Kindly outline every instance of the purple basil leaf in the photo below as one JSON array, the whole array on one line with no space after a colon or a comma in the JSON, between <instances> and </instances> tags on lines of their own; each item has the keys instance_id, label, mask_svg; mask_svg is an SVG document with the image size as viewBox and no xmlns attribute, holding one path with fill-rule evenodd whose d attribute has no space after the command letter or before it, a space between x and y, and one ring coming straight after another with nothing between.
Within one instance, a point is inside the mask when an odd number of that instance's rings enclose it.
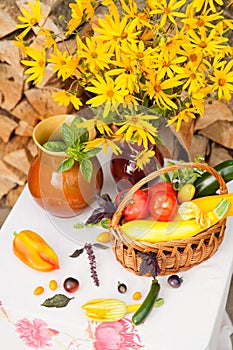
<instances>
[{"instance_id":1,"label":"purple basil leaf","mask_svg":"<svg viewBox=\"0 0 233 350\"><path fill-rule=\"evenodd\" d=\"M103 208L106 213L114 213L116 209L115 205L111 199L111 197L107 194L104 194L100 195L96 195L97 203L101 208Z\"/></svg>"},{"instance_id":2,"label":"purple basil leaf","mask_svg":"<svg viewBox=\"0 0 233 350\"><path fill-rule=\"evenodd\" d=\"M102 218L106 217L105 216L105 212L103 208L98 208L94 210L89 218L87 219L86 224L96 224L100 222Z\"/></svg>"},{"instance_id":3,"label":"purple basil leaf","mask_svg":"<svg viewBox=\"0 0 233 350\"><path fill-rule=\"evenodd\" d=\"M141 265L140 264L139 274L141 275L145 275L151 271L151 267L152 266L148 265L147 261L143 259Z\"/></svg>"},{"instance_id":4,"label":"purple basil leaf","mask_svg":"<svg viewBox=\"0 0 233 350\"><path fill-rule=\"evenodd\" d=\"M139 274L142 275L146 274L150 272L153 278L157 278L155 277L159 274L160 270L157 259L156 254L152 252L153 253L148 253L138 252L137 254L142 257L143 260L142 261L141 266L140 264Z\"/></svg>"}]
</instances>

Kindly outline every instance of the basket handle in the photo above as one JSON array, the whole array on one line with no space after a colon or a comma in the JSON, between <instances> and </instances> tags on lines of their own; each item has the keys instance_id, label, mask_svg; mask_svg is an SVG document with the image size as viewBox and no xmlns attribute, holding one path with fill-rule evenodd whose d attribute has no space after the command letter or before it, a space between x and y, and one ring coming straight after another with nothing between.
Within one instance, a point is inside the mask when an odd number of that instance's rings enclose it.
<instances>
[{"instance_id":1,"label":"basket handle","mask_svg":"<svg viewBox=\"0 0 233 350\"><path fill-rule=\"evenodd\" d=\"M225 182L223 178L216 170L205 163L191 162L187 162L189 163L180 163L165 167L151 173L136 183L127 193L117 208L112 218L111 223L111 227L113 227L117 226L119 222L124 208L131 196L146 183L158 177L167 172L185 168L199 168L208 172L214 176L217 180L219 183L220 194L223 194L228 193L227 187Z\"/></svg>"}]
</instances>

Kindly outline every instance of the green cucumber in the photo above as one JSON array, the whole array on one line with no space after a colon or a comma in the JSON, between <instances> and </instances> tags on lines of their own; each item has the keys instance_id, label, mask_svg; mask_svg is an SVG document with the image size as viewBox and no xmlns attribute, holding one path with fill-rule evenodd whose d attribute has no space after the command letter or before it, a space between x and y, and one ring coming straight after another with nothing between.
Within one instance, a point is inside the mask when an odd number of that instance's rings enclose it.
<instances>
[{"instance_id":1,"label":"green cucumber","mask_svg":"<svg viewBox=\"0 0 233 350\"><path fill-rule=\"evenodd\" d=\"M138 325L142 323L149 314L153 307L155 303L160 289L160 285L157 279L153 279L151 285L150 289L146 297L142 303L137 311L133 314L132 318L132 322L134 325Z\"/></svg>"},{"instance_id":2,"label":"green cucumber","mask_svg":"<svg viewBox=\"0 0 233 350\"><path fill-rule=\"evenodd\" d=\"M204 172L201 176L196 179L194 183L195 189L195 193L194 198L196 198L211 195L215 193L219 188L219 183L215 177L211 174L208 172ZM227 160L215 166L214 168L223 178L226 183L232 180L233 180L233 160Z\"/></svg>"}]
</instances>

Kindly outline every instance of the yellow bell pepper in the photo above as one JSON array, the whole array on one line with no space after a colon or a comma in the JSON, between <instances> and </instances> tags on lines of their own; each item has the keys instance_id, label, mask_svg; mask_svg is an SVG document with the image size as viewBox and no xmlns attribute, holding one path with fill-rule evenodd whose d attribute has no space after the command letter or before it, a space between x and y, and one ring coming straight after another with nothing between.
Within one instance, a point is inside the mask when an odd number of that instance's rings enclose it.
<instances>
[{"instance_id":1,"label":"yellow bell pepper","mask_svg":"<svg viewBox=\"0 0 233 350\"><path fill-rule=\"evenodd\" d=\"M88 318L94 321L99 322L112 322L117 321L121 319L128 313L136 312L139 308L141 304L137 304L127 305L122 301L118 299L112 298L102 298L98 299L93 299L82 305L82 309L84 309ZM155 301L154 307L160 306L165 302L161 297Z\"/></svg>"},{"instance_id":2,"label":"yellow bell pepper","mask_svg":"<svg viewBox=\"0 0 233 350\"><path fill-rule=\"evenodd\" d=\"M173 240L178 240L191 237L207 229L220 221L232 212L228 209L233 206L230 201L228 201L224 198L219 198L216 206L213 210L206 213L201 212L200 207L195 209L190 201L191 212L187 206L188 202L182 203L179 210L180 217L173 221L163 222L148 220L136 220L127 222L122 225L122 230L131 238L139 241L156 242L163 242ZM182 209L186 206L186 212Z\"/></svg>"},{"instance_id":3,"label":"yellow bell pepper","mask_svg":"<svg viewBox=\"0 0 233 350\"><path fill-rule=\"evenodd\" d=\"M32 268L41 271L46 272L54 270L59 268L59 261L57 256L53 249L49 246L41 236L34 232L29 230L24 230L19 233L15 233L15 236L13 242L13 251L16 256L23 262Z\"/></svg>"}]
</instances>

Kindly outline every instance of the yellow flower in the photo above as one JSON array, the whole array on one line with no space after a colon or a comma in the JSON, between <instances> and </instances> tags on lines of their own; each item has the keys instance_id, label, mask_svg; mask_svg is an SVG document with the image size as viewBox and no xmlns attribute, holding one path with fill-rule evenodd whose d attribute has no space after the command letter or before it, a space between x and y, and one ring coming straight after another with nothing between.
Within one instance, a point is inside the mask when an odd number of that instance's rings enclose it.
<instances>
[{"instance_id":1,"label":"yellow flower","mask_svg":"<svg viewBox=\"0 0 233 350\"><path fill-rule=\"evenodd\" d=\"M109 52L115 52L118 60L119 51L120 49L119 45L126 41L128 42L135 40L140 32L136 31L136 27L137 21L132 19L129 23L127 17L120 18L119 16L105 15L105 18L98 18L98 25L93 29L98 33L96 38L104 42L108 42L109 46Z\"/></svg>"},{"instance_id":2,"label":"yellow flower","mask_svg":"<svg viewBox=\"0 0 233 350\"><path fill-rule=\"evenodd\" d=\"M207 31L207 29L201 26L197 32L193 30L188 31L189 38L190 42L194 48L198 47L202 49L203 56L210 56L214 57L223 47L223 43L227 41L229 39L217 36L217 33L215 29L210 30L212 31Z\"/></svg>"},{"instance_id":3,"label":"yellow flower","mask_svg":"<svg viewBox=\"0 0 233 350\"><path fill-rule=\"evenodd\" d=\"M95 138L95 139L86 143L86 149L92 149L92 148L101 146L103 150L104 155L106 155L107 154L109 149L111 149L113 153L117 155L123 152L121 151L120 147L116 144L117 139L114 140L103 137L98 137L100 138Z\"/></svg>"},{"instance_id":4,"label":"yellow flower","mask_svg":"<svg viewBox=\"0 0 233 350\"><path fill-rule=\"evenodd\" d=\"M223 5L223 1L221 0L193 0L193 3L196 8L197 12L201 11L199 10L203 10L205 11L208 7L209 6L211 10L211 11L216 12L216 10L215 3L216 3L221 6Z\"/></svg>"},{"instance_id":5,"label":"yellow flower","mask_svg":"<svg viewBox=\"0 0 233 350\"><path fill-rule=\"evenodd\" d=\"M40 35L44 36L45 38L45 45L49 48L53 47L54 46L55 48L56 44L56 36L53 31L49 30L45 28L41 27L38 33Z\"/></svg>"},{"instance_id":6,"label":"yellow flower","mask_svg":"<svg viewBox=\"0 0 233 350\"><path fill-rule=\"evenodd\" d=\"M86 128L89 132L94 129L97 128L97 129L102 135L107 134L105 135L110 136L114 133L113 132L107 123L106 124L103 120L96 118L92 118L78 124L78 127L81 128Z\"/></svg>"},{"instance_id":7,"label":"yellow flower","mask_svg":"<svg viewBox=\"0 0 233 350\"><path fill-rule=\"evenodd\" d=\"M116 68L109 70L108 75L111 76L116 76L116 80L120 85L125 87L129 92L129 93L133 94L134 92L139 93L139 80L137 67L130 57L126 56L121 60L123 61L115 61L116 67L122 67L120 68Z\"/></svg>"},{"instance_id":8,"label":"yellow flower","mask_svg":"<svg viewBox=\"0 0 233 350\"><path fill-rule=\"evenodd\" d=\"M135 106L140 104L149 108L155 109L171 123L177 124L177 129L180 129L181 121L185 121L197 114L204 115L204 103L210 92L212 98L224 98L229 100L232 95L232 74L233 66L229 62L233 54L232 44L229 40L229 34L233 29L233 20L224 18L224 13L215 9L224 4L222 0L146 0L144 7L135 0L97 0L70 0L69 8L71 16L67 21L66 39L58 44L55 34L45 26L40 26L42 17L39 0L29 0L29 9L23 9L18 27L24 31L16 38L16 45L27 59L23 60L28 68L25 74L31 74L28 80L39 84L44 76L47 62L51 65L56 77L67 92L61 91L54 95L58 104L72 105L78 109L82 103L73 90L74 86L85 91L85 102L92 107L104 106L102 115L94 116L101 121L94 124L100 135L113 141L114 134L107 124L110 120L113 125L123 121L120 126L123 138L135 137L139 144L147 145L150 141L149 137L156 137L137 125L129 125L127 120L122 118L122 109L128 109L129 104ZM31 29L38 41L30 37L29 45L35 49L35 43L40 43L41 53L29 50L22 39ZM232 6L232 0L229 0L227 6ZM108 144L102 140L104 147ZM148 120L148 125L154 122Z\"/></svg>"},{"instance_id":9,"label":"yellow flower","mask_svg":"<svg viewBox=\"0 0 233 350\"><path fill-rule=\"evenodd\" d=\"M52 68L54 72L57 72L57 76L62 78L64 80L68 79L68 78L74 74L75 74L79 60L78 56L74 57L71 55L67 56L67 52L66 51L62 52L60 50L56 49L53 54L51 54L49 59L47 61L53 64Z\"/></svg>"},{"instance_id":10,"label":"yellow flower","mask_svg":"<svg viewBox=\"0 0 233 350\"><path fill-rule=\"evenodd\" d=\"M61 90L63 91L55 92L53 95L54 100L57 101L60 106L62 105L67 106L71 103L77 111L78 109L79 111L79 107L82 106L82 102L75 94L75 93L70 92L66 90Z\"/></svg>"},{"instance_id":11,"label":"yellow flower","mask_svg":"<svg viewBox=\"0 0 233 350\"><path fill-rule=\"evenodd\" d=\"M21 10L24 17L22 16L18 16L18 19L25 24L17 24L16 26L19 28L25 28L25 29L18 37L21 39L25 37L26 35L33 27L34 26L38 25L42 18L43 18L41 12L40 0L35 0L34 3L30 1L28 2L31 11L27 10L26 8L22 8Z\"/></svg>"},{"instance_id":12,"label":"yellow flower","mask_svg":"<svg viewBox=\"0 0 233 350\"><path fill-rule=\"evenodd\" d=\"M81 60L82 57L85 61L85 65L89 68L91 72L94 72L100 70L104 70L105 68L109 68L109 64L111 63L111 58L112 54L108 52L109 47L108 43L103 43L99 41L94 37L88 38L87 36L85 45L78 36L77 38L79 49L78 53Z\"/></svg>"},{"instance_id":13,"label":"yellow flower","mask_svg":"<svg viewBox=\"0 0 233 350\"><path fill-rule=\"evenodd\" d=\"M111 108L112 104L118 103L122 103L124 100L124 96L128 94L128 90L123 87L106 74L104 79L99 75L96 76L96 79L92 79L91 82L92 86L85 88L89 91L92 92L97 95L96 96L88 100L87 103L94 107L97 106L101 106L99 105L105 104L104 116L106 116Z\"/></svg>"},{"instance_id":14,"label":"yellow flower","mask_svg":"<svg viewBox=\"0 0 233 350\"><path fill-rule=\"evenodd\" d=\"M19 48L23 56L26 56L27 49L28 47L28 43L26 42L22 39L18 37L16 37L16 41L14 41L14 45Z\"/></svg>"},{"instance_id":15,"label":"yellow flower","mask_svg":"<svg viewBox=\"0 0 233 350\"><path fill-rule=\"evenodd\" d=\"M204 115L204 103L206 98L211 91L211 86L208 86L203 88L197 89L198 90L192 92L191 97L191 103L192 105L196 110L199 115L202 116Z\"/></svg>"},{"instance_id":16,"label":"yellow flower","mask_svg":"<svg viewBox=\"0 0 233 350\"><path fill-rule=\"evenodd\" d=\"M165 58L163 59L169 60L171 56L172 57L176 56L178 51L180 47L180 41L179 37L175 35L176 36L170 37L168 36L166 39L162 37L159 43L156 48L157 52L163 56Z\"/></svg>"},{"instance_id":17,"label":"yellow flower","mask_svg":"<svg viewBox=\"0 0 233 350\"><path fill-rule=\"evenodd\" d=\"M233 65L233 60L232 60L227 63L225 61L220 63L219 65L220 66L215 68L212 76L210 76L211 82L212 80L214 84L212 88L212 91L217 90L218 92L218 98L220 99L224 99L228 101L231 99L231 95L233 92L233 73L232 69ZM222 63L224 63L224 67L223 65Z\"/></svg>"},{"instance_id":18,"label":"yellow flower","mask_svg":"<svg viewBox=\"0 0 233 350\"><path fill-rule=\"evenodd\" d=\"M152 14L161 14L162 16L161 20L160 21L160 26L162 27L166 24L167 20L170 20L176 27L177 23L177 17L184 17L185 15L183 12L179 11L186 2L186 0L182 0L178 1L174 0L170 0L167 4L167 0L156 0L150 2L152 6Z\"/></svg>"},{"instance_id":19,"label":"yellow flower","mask_svg":"<svg viewBox=\"0 0 233 350\"><path fill-rule=\"evenodd\" d=\"M67 35L72 34L76 29L78 27L82 24L84 18L84 16L86 21L93 19L95 7L93 6L93 2L90 0L76 0L76 2L74 3L68 4L71 9L71 18L68 23L67 26Z\"/></svg>"},{"instance_id":20,"label":"yellow flower","mask_svg":"<svg viewBox=\"0 0 233 350\"><path fill-rule=\"evenodd\" d=\"M202 27L215 28L216 24L213 23L217 23L214 21L219 21L219 20L224 18L224 16L221 16L222 11L217 13L210 13L211 11L211 9L204 11L202 13L195 16L194 13L194 7L192 4L192 9L193 13L191 17L190 18L186 18L181 20L189 29L194 29Z\"/></svg>"},{"instance_id":21,"label":"yellow flower","mask_svg":"<svg viewBox=\"0 0 233 350\"><path fill-rule=\"evenodd\" d=\"M159 71L162 79L163 78L166 76L169 78L173 78L175 75L175 73L183 73L183 69L182 64L183 63L187 60L187 57L183 56L181 56L177 57L177 55L173 56L170 56L170 58L165 58L161 53L158 58L157 64L155 66Z\"/></svg>"},{"instance_id":22,"label":"yellow flower","mask_svg":"<svg viewBox=\"0 0 233 350\"><path fill-rule=\"evenodd\" d=\"M182 73L178 75L179 79L185 79L186 82L183 85L183 90L186 90L186 88L189 94L190 94L198 89L205 86L205 76L203 70L200 70L200 72L196 66L189 63L184 68Z\"/></svg>"},{"instance_id":23,"label":"yellow flower","mask_svg":"<svg viewBox=\"0 0 233 350\"><path fill-rule=\"evenodd\" d=\"M145 115L142 113L136 113L132 115L124 115L124 119L123 121L118 123L118 125L122 125L116 132L115 134L118 135L125 133L125 137L126 141L131 141L132 139L138 143L138 145L143 144L146 149L148 146L148 141L152 143L153 144L155 144L155 139L158 133L158 132L157 128L150 123L149 120L153 120L158 119L158 116L152 115Z\"/></svg>"},{"instance_id":24,"label":"yellow flower","mask_svg":"<svg viewBox=\"0 0 233 350\"><path fill-rule=\"evenodd\" d=\"M25 74L30 74L30 75L27 79L27 81L34 81L35 84L38 85L40 84L44 76L46 64L46 55L45 50L44 48L38 49L30 47L27 47L26 52L27 56L31 58L33 60L21 60L21 62L25 65L30 67L25 72Z\"/></svg>"},{"instance_id":25,"label":"yellow flower","mask_svg":"<svg viewBox=\"0 0 233 350\"><path fill-rule=\"evenodd\" d=\"M148 74L148 81L146 81L145 85L146 89L146 93L148 94L151 99L155 99L156 103L163 109L177 109L177 105L171 100L177 95L175 93L171 94L167 93L167 90L171 89L180 85L182 85L182 82L174 78L167 79L163 81L160 80L160 76L155 74L154 75L150 74Z\"/></svg>"},{"instance_id":26,"label":"yellow flower","mask_svg":"<svg viewBox=\"0 0 233 350\"><path fill-rule=\"evenodd\" d=\"M197 112L195 108L187 108L181 111L174 117L169 120L168 121L168 125L170 125L176 123L176 131L178 132L180 129L182 121L183 121L186 123L188 123L190 119L190 118L194 119L196 118L196 114Z\"/></svg>"},{"instance_id":27,"label":"yellow flower","mask_svg":"<svg viewBox=\"0 0 233 350\"><path fill-rule=\"evenodd\" d=\"M150 150L145 150L139 153L138 154L135 158L136 162L138 168L143 169L146 164L150 162L151 158L154 157L155 153L153 150L149 149Z\"/></svg>"},{"instance_id":28,"label":"yellow flower","mask_svg":"<svg viewBox=\"0 0 233 350\"><path fill-rule=\"evenodd\" d=\"M136 40L138 41L125 42L121 44L122 56L121 61L125 61L125 56L129 58L130 59L132 63L137 69L138 74L142 73L146 66L147 67L151 67L153 64L157 55L156 50L151 47L146 47L144 41L140 40Z\"/></svg>"}]
</instances>

